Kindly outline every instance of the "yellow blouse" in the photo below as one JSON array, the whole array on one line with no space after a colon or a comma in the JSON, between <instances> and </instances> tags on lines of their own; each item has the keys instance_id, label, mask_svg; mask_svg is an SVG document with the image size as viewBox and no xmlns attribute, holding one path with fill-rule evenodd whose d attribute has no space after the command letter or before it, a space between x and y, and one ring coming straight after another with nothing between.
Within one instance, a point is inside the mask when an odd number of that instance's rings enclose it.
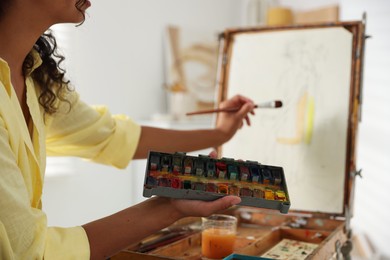
<instances>
[{"instance_id":1,"label":"yellow blouse","mask_svg":"<svg viewBox=\"0 0 390 260\"><path fill-rule=\"evenodd\" d=\"M39 89L29 75L26 80L27 90L27 102L32 118L33 126L31 136L25 121L19 102L10 80L10 72L8 64L0 58L0 231L0 259L89 259L90 253L88 239L82 226L69 228L48 227L45 213L41 209L41 198L46 162L46 155L77 156L121 168L126 167L133 156L139 140L141 127L123 115L112 116L105 107L91 107L82 102L76 92L71 92L68 98L72 103L72 109L64 102L58 102L59 112L43 120L43 110L38 101ZM42 63L36 52L34 69Z\"/></svg>"}]
</instances>

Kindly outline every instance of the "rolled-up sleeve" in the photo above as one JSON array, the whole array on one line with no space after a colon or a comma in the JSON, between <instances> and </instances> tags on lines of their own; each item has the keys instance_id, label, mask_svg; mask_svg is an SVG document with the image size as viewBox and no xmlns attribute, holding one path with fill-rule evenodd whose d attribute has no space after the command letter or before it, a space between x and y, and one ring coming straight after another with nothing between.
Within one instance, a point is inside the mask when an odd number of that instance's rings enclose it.
<instances>
[{"instance_id":1,"label":"rolled-up sleeve","mask_svg":"<svg viewBox=\"0 0 390 260\"><path fill-rule=\"evenodd\" d=\"M91 160L96 162L114 166L120 168L125 168L134 156L139 140L141 133L141 127L125 115L111 115L108 109L103 106L99 106L91 107L80 100L77 93L73 92L71 99L72 107L70 110L66 103L62 104L58 114L49 119L47 129L46 147L48 156L76 156Z\"/></svg>"}]
</instances>

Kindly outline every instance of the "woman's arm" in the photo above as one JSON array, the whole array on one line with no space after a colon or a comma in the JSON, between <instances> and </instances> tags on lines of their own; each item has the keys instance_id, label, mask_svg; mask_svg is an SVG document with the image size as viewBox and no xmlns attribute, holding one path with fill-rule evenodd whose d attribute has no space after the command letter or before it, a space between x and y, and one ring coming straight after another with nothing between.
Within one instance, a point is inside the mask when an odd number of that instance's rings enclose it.
<instances>
[{"instance_id":1,"label":"woman's arm","mask_svg":"<svg viewBox=\"0 0 390 260\"><path fill-rule=\"evenodd\" d=\"M177 151L186 152L198 150L212 147L216 147L228 141L243 125L244 121L249 125L251 124L247 113L255 114L253 113L254 105L250 99L237 95L230 99L223 102L220 107L241 107L240 111L223 113L218 114L217 123L215 129L197 130L178 130L164 129L149 127L142 127L141 135L139 143L134 157L135 159L146 158L150 150L173 153Z\"/></svg>"},{"instance_id":2,"label":"woman's arm","mask_svg":"<svg viewBox=\"0 0 390 260\"><path fill-rule=\"evenodd\" d=\"M135 243L152 234L172 224L181 218L188 216L206 216L226 209L241 202L240 198L233 196L227 196L211 202L207 202L194 200L179 200L157 197L152 198L110 216L87 224L83 226L87 234L90 245L91 259L105 259L126 248L131 244Z\"/></svg>"}]
</instances>

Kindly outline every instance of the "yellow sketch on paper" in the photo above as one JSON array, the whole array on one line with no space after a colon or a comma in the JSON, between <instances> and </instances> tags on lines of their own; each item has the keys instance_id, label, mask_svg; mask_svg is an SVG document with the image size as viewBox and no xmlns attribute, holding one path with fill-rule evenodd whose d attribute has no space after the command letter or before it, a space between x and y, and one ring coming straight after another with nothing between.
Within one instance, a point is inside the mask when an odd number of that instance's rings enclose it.
<instances>
[{"instance_id":1,"label":"yellow sketch on paper","mask_svg":"<svg viewBox=\"0 0 390 260\"><path fill-rule=\"evenodd\" d=\"M313 132L315 109L314 99L313 97L309 97L307 110L306 121L305 120L306 124L304 135L304 140L306 144L307 144L311 143Z\"/></svg>"},{"instance_id":2,"label":"yellow sketch on paper","mask_svg":"<svg viewBox=\"0 0 390 260\"><path fill-rule=\"evenodd\" d=\"M310 96L307 91L299 98L296 108L297 109L296 114L296 119L295 123L296 125L296 129L295 136L289 137L278 137L276 141L282 144L286 144L293 145L301 143L303 140L306 144L310 144L312 138L314 121L314 109L315 111L314 102L314 98Z\"/></svg>"}]
</instances>

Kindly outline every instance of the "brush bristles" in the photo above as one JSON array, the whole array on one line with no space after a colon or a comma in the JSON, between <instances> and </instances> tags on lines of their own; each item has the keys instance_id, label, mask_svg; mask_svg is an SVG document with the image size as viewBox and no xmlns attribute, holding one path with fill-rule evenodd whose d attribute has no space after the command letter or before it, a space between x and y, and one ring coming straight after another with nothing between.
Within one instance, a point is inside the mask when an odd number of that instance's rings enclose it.
<instances>
[{"instance_id":1,"label":"brush bristles","mask_svg":"<svg viewBox=\"0 0 390 260\"><path fill-rule=\"evenodd\" d=\"M276 101L275 102L275 108L279 108L283 106L283 105L282 101L278 100Z\"/></svg>"},{"instance_id":2,"label":"brush bristles","mask_svg":"<svg viewBox=\"0 0 390 260\"><path fill-rule=\"evenodd\" d=\"M282 101L278 100L274 100L276 101L266 102L261 104L255 105L255 108L279 108L283 106Z\"/></svg>"}]
</instances>

